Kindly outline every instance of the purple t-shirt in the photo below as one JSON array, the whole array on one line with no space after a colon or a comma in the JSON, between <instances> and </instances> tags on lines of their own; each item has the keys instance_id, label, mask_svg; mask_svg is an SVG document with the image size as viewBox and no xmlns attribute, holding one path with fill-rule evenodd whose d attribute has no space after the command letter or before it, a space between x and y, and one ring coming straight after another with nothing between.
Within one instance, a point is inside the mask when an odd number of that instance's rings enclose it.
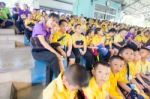
<instances>
[{"instance_id":1,"label":"purple t-shirt","mask_svg":"<svg viewBox=\"0 0 150 99\"><path fill-rule=\"evenodd\" d=\"M32 34L32 37L37 37L38 35L42 35L48 40L51 34L50 28L48 32L46 29L46 24L43 22L40 23L37 23L34 27Z\"/></svg>"},{"instance_id":2,"label":"purple t-shirt","mask_svg":"<svg viewBox=\"0 0 150 99\"><path fill-rule=\"evenodd\" d=\"M23 14L27 16L29 16L27 15L31 13L30 12L27 8L27 10L21 10L20 8L19 12L19 16L23 15Z\"/></svg>"},{"instance_id":3,"label":"purple t-shirt","mask_svg":"<svg viewBox=\"0 0 150 99\"><path fill-rule=\"evenodd\" d=\"M125 38L127 40L130 36L132 40L133 39L135 38L135 34L134 34L130 32L129 31Z\"/></svg>"}]
</instances>

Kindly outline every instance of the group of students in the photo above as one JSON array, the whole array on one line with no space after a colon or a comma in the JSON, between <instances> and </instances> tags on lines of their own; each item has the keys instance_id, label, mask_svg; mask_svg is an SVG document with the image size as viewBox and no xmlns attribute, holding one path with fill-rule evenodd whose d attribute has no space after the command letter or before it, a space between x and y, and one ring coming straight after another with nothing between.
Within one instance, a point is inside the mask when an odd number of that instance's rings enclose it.
<instances>
[{"instance_id":1,"label":"group of students","mask_svg":"<svg viewBox=\"0 0 150 99\"><path fill-rule=\"evenodd\" d=\"M13 10L13 16L14 21L20 32L24 32L26 36L31 43L32 51L32 55L35 60L45 61L47 63L46 72L46 82L47 88L43 92L43 99L149 99L150 89L150 63L148 59L150 56L150 51L148 47L150 44L150 31L148 28L138 27L136 26L134 27L123 24L116 23L105 20L101 20L88 18L82 17L84 16L78 17L73 15L69 16L61 15L60 18L57 14L53 13L49 15L44 11L40 13L40 9L35 9L31 12L28 6L24 5L23 9L20 9L19 5L17 2ZM6 24L12 21L6 20L10 18L10 14L8 13L4 3L0 3L0 14L4 16L0 16L0 23L2 28L5 28ZM64 61L67 61L67 66L64 66Z\"/></svg>"},{"instance_id":2,"label":"group of students","mask_svg":"<svg viewBox=\"0 0 150 99\"><path fill-rule=\"evenodd\" d=\"M95 23L98 22L93 20L93 24L89 26L91 19L84 20L85 18L70 17L70 19L64 16L59 19L59 16L53 13L51 13L49 17L45 20L34 25L31 39L30 39L32 47L32 54L34 59L38 60L47 61L46 78L46 82L47 88L43 92L43 99L149 99L150 89L150 63L148 59L150 56L150 51L148 47L150 38L149 31L147 28L133 27L127 27L123 25L115 26L116 24L108 21L104 21L100 24L96 26ZM67 68L63 62L64 60L67 60ZM81 64L83 60L85 60L85 64ZM82 25L82 21L88 22L85 24L84 22ZM113 24L112 26L109 24Z\"/></svg>"},{"instance_id":3,"label":"group of students","mask_svg":"<svg viewBox=\"0 0 150 99\"><path fill-rule=\"evenodd\" d=\"M150 70L150 62L147 60L149 56L150 52L148 48L143 47L139 50L133 51L133 49L127 46L126 46L122 48L121 48L118 55L116 55L112 56L109 60L109 62L99 62L93 65L93 67L91 71L91 76L87 71L85 67L77 64L76 64L69 66L65 71L60 73L60 74L56 79L51 82L43 92L43 99L149 99L150 97L148 96L150 93L150 74L149 76Z\"/></svg>"}]
</instances>

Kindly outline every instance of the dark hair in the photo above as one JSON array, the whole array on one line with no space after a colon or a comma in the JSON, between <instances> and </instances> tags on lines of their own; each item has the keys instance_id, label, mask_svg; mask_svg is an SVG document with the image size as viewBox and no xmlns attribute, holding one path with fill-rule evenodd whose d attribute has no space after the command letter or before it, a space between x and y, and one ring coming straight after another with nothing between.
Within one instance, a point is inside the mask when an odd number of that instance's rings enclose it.
<instances>
[{"instance_id":1,"label":"dark hair","mask_svg":"<svg viewBox=\"0 0 150 99\"><path fill-rule=\"evenodd\" d=\"M101 31L101 28L96 28L94 32L94 34L98 34L99 31Z\"/></svg>"},{"instance_id":2,"label":"dark hair","mask_svg":"<svg viewBox=\"0 0 150 99\"><path fill-rule=\"evenodd\" d=\"M93 69L94 67L95 69L100 65L102 65L106 67L110 67L108 63L104 61L101 61L96 63L93 65Z\"/></svg>"},{"instance_id":3,"label":"dark hair","mask_svg":"<svg viewBox=\"0 0 150 99\"><path fill-rule=\"evenodd\" d=\"M123 28L119 30L118 29L118 33L122 32L123 31L129 31L127 29Z\"/></svg>"},{"instance_id":4,"label":"dark hair","mask_svg":"<svg viewBox=\"0 0 150 99\"><path fill-rule=\"evenodd\" d=\"M141 33L141 31L137 31L137 35L140 35Z\"/></svg>"},{"instance_id":5,"label":"dark hair","mask_svg":"<svg viewBox=\"0 0 150 99\"><path fill-rule=\"evenodd\" d=\"M59 26L63 24L65 21L67 24L67 21L63 19L62 18L59 22Z\"/></svg>"},{"instance_id":6,"label":"dark hair","mask_svg":"<svg viewBox=\"0 0 150 99\"><path fill-rule=\"evenodd\" d=\"M150 51L150 49L146 47L141 47L140 50L143 49L149 51Z\"/></svg>"},{"instance_id":7,"label":"dark hair","mask_svg":"<svg viewBox=\"0 0 150 99\"><path fill-rule=\"evenodd\" d=\"M64 73L66 77L70 84L71 83L73 85L78 85L80 87L84 87L88 86L90 78L89 72L85 70L87 69L83 66L78 64L74 64L74 65L69 66L65 71Z\"/></svg>"},{"instance_id":8,"label":"dark hair","mask_svg":"<svg viewBox=\"0 0 150 99\"><path fill-rule=\"evenodd\" d=\"M119 53L120 54L122 54L126 49L130 49L133 50L131 47L127 46L120 48Z\"/></svg>"},{"instance_id":9,"label":"dark hair","mask_svg":"<svg viewBox=\"0 0 150 99\"><path fill-rule=\"evenodd\" d=\"M74 27L75 29L79 26L81 26L81 24L76 24Z\"/></svg>"},{"instance_id":10,"label":"dark hair","mask_svg":"<svg viewBox=\"0 0 150 99\"><path fill-rule=\"evenodd\" d=\"M130 27L129 30L134 29L136 28L134 27Z\"/></svg>"},{"instance_id":11,"label":"dark hair","mask_svg":"<svg viewBox=\"0 0 150 99\"><path fill-rule=\"evenodd\" d=\"M111 28L108 32L108 33L113 32L117 33L116 32L118 31L114 28Z\"/></svg>"},{"instance_id":12,"label":"dark hair","mask_svg":"<svg viewBox=\"0 0 150 99\"><path fill-rule=\"evenodd\" d=\"M109 59L109 62L111 62L115 59L118 59L124 61L124 60L121 56L117 55L113 56Z\"/></svg>"},{"instance_id":13,"label":"dark hair","mask_svg":"<svg viewBox=\"0 0 150 99\"><path fill-rule=\"evenodd\" d=\"M49 18L53 17L57 19L59 19L59 15L54 13L51 13L49 16Z\"/></svg>"},{"instance_id":14,"label":"dark hair","mask_svg":"<svg viewBox=\"0 0 150 99\"><path fill-rule=\"evenodd\" d=\"M86 33L86 35L88 35L93 31L95 30L92 29L88 29Z\"/></svg>"}]
</instances>

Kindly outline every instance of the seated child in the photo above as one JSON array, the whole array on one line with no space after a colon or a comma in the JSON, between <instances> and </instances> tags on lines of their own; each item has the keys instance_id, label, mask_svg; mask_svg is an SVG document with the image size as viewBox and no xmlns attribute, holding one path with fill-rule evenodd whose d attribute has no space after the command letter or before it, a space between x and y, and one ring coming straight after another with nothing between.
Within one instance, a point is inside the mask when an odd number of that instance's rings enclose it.
<instances>
[{"instance_id":1,"label":"seated child","mask_svg":"<svg viewBox=\"0 0 150 99\"><path fill-rule=\"evenodd\" d=\"M140 74L141 72L142 66L141 57L139 51L135 51L134 54L134 61L131 63L136 67L135 72L135 78L136 76L135 80L138 82L145 93L148 93L150 87L142 78Z\"/></svg>"},{"instance_id":2,"label":"seated child","mask_svg":"<svg viewBox=\"0 0 150 99\"><path fill-rule=\"evenodd\" d=\"M83 87L89 86L88 85L90 77L89 74L84 67L80 65L75 64L70 66L63 72L65 73L61 73L55 80L53 80L43 92L43 99L78 99L77 96L77 90L81 89Z\"/></svg>"},{"instance_id":3,"label":"seated child","mask_svg":"<svg viewBox=\"0 0 150 99\"><path fill-rule=\"evenodd\" d=\"M109 82L110 80L110 85L111 85L109 89L109 93L111 98L114 99L124 99L124 97L122 93L118 87L117 83L123 81L124 80L120 72L121 72L124 66L124 59L122 57L118 56L112 56L109 61L109 62L111 68L111 72L109 80L110 78Z\"/></svg>"},{"instance_id":4,"label":"seated child","mask_svg":"<svg viewBox=\"0 0 150 99\"><path fill-rule=\"evenodd\" d=\"M121 29L117 32L119 33L114 36L114 44L115 48L119 49L125 46L126 45L125 36L127 35L127 31L124 27L124 29Z\"/></svg>"},{"instance_id":5,"label":"seated child","mask_svg":"<svg viewBox=\"0 0 150 99\"><path fill-rule=\"evenodd\" d=\"M109 91L110 83L108 82L110 73L110 68L108 64L104 62L100 62L96 64L95 64L93 68L92 73L93 77L91 79L89 83L89 86L88 87L83 89L84 94L86 98L87 99L109 99Z\"/></svg>"},{"instance_id":6,"label":"seated child","mask_svg":"<svg viewBox=\"0 0 150 99\"><path fill-rule=\"evenodd\" d=\"M87 48L86 40L85 36L80 33L82 33L81 30L81 25L80 24L76 24L74 30L75 28L75 32L72 36L73 49L73 53L75 54L76 61L75 59L76 63L80 63L81 60L80 60L82 56L86 61L86 66L87 70L91 70L92 68L93 60L93 56L90 50L88 49Z\"/></svg>"},{"instance_id":7,"label":"seated child","mask_svg":"<svg viewBox=\"0 0 150 99\"><path fill-rule=\"evenodd\" d=\"M75 63L75 56L72 51L72 40L70 34L66 33L66 28L68 24L66 20L63 19L59 21L59 28L60 28L57 32L53 33L52 42L53 43L59 43L60 45L57 49L61 54L61 56L62 54L64 58L68 58L69 60L69 65L71 65Z\"/></svg>"},{"instance_id":8,"label":"seated child","mask_svg":"<svg viewBox=\"0 0 150 99\"><path fill-rule=\"evenodd\" d=\"M125 47L124 47L121 49L120 50L119 54L123 59L124 57L125 62L125 66L121 72L122 74L122 78L123 76L125 80L123 81L125 82L120 82L118 83L121 89L121 90L125 96L126 98L130 97L134 99L137 98L142 97L140 98L145 98L147 99L147 97L141 88L140 83L139 85L135 79L135 69L133 64L130 63L133 61L134 57L134 53L133 49L127 46Z\"/></svg>"},{"instance_id":9,"label":"seated child","mask_svg":"<svg viewBox=\"0 0 150 99\"><path fill-rule=\"evenodd\" d=\"M141 73L140 74L141 76L144 80L145 81L149 84L147 85L150 85L150 61L149 63L148 58L150 54L150 50L147 48L144 47L140 49L141 61Z\"/></svg>"}]
</instances>

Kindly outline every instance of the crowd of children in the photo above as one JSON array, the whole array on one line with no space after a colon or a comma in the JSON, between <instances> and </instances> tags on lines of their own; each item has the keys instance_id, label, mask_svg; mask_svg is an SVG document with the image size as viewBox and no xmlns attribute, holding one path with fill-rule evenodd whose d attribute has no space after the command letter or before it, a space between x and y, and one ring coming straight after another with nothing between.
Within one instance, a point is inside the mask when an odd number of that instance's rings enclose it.
<instances>
[{"instance_id":1,"label":"crowd of children","mask_svg":"<svg viewBox=\"0 0 150 99\"><path fill-rule=\"evenodd\" d=\"M49 16L45 11L40 12L40 9L34 9L31 13L29 10L27 5L24 5L24 9L22 11L19 7L19 4L16 4L16 6L13 10L13 16L15 23L18 28L20 32L24 32L26 37L30 40L32 47L32 54L34 59L38 60L47 61L46 78L46 85L48 85L43 92L43 99L150 99L150 61L148 60L150 57L150 32L149 28L146 28L134 26L130 26L125 24L96 19L88 18L82 16L78 17L74 15L68 16L62 15L60 16L52 12ZM8 18L9 13L7 17L0 17L0 23L3 28L7 21L3 21ZM0 14L2 15L6 10L6 8L4 12L4 6L0 5L1 9ZM67 62L67 67L65 67L63 62L65 59ZM84 61L84 64L81 63Z\"/></svg>"}]
</instances>

